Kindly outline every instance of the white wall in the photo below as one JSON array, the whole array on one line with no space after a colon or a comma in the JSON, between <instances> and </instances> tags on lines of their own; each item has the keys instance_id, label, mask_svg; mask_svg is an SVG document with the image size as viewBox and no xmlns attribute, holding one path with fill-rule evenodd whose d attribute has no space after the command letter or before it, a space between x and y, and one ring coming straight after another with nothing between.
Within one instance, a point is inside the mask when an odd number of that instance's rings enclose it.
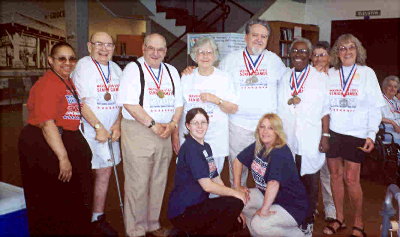
<instances>
[{"instance_id":1,"label":"white wall","mask_svg":"<svg viewBox=\"0 0 400 237\"><path fill-rule=\"evenodd\" d=\"M363 19L363 17L356 17L354 12L362 10L381 10L381 16L376 17L372 17L369 19L388 18L400 18L400 0L307 0L306 4L302 3L294 2L290 0L277 0L265 13L260 16L261 19L268 20L276 20L300 23L309 24L314 24L320 26L320 40L325 40L330 42L331 28L331 21L338 20Z\"/></svg>"},{"instance_id":2,"label":"white wall","mask_svg":"<svg viewBox=\"0 0 400 237\"><path fill-rule=\"evenodd\" d=\"M260 16L260 20L261 19L269 21L285 21L299 23L304 23L305 9L306 4L297 2L293 2L292 0L277 0L267 11Z\"/></svg>"},{"instance_id":3,"label":"white wall","mask_svg":"<svg viewBox=\"0 0 400 237\"><path fill-rule=\"evenodd\" d=\"M305 12L305 22L309 24L317 24L320 28L320 40L325 40L330 42L331 28L331 20L338 20L363 19L363 17L356 17L354 12L365 10L381 10L381 16L374 17L370 17L370 19L387 18L400 18L400 0L323 0L307 0Z\"/></svg>"}]
</instances>

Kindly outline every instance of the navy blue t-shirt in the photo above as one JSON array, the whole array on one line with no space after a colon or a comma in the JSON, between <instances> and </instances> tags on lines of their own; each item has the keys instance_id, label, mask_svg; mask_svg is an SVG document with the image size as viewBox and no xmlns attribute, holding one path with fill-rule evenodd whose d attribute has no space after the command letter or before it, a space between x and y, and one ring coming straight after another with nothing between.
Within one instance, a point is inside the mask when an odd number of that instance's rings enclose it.
<instances>
[{"instance_id":1,"label":"navy blue t-shirt","mask_svg":"<svg viewBox=\"0 0 400 237\"><path fill-rule=\"evenodd\" d=\"M278 181L280 186L278 193L273 203L281 206L292 215L298 224L301 224L306 217L308 206L308 201L305 188L299 177L292 154L288 146L286 145L281 148L274 148L267 157L262 156L263 150L259 154L255 154L255 142L238 154L237 158L242 164L251 169L254 180L258 189L265 195L266 184L272 180Z\"/></svg>"},{"instance_id":2,"label":"navy blue t-shirt","mask_svg":"<svg viewBox=\"0 0 400 237\"><path fill-rule=\"evenodd\" d=\"M183 213L187 207L201 203L209 197L209 193L204 191L198 181L200 178L214 178L219 175L213 158L211 148L209 144L204 142L204 146L199 143L189 135L185 140L180 149L178 154L175 177L174 188L170 195L167 214L169 219L176 217Z\"/></svg>"}]
</instances>

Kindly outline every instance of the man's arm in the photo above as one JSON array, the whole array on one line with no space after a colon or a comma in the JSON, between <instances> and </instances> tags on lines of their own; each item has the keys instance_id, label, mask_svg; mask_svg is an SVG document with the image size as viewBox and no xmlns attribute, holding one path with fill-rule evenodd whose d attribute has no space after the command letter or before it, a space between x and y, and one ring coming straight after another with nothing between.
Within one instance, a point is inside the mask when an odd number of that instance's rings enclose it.
<instances>
[{"instance_id":1,"label":"man's arm","mask_svg":"<svg viewBox=\"0 0 400 237\"><path fill-rule=\"evenodd\" d=\"M91 126L95 128L96 134L96 135L95 139L100 142L103 143L107 141L107 139L111 137L109 132L106 130L104 126L97 117L91 109L88 104L85 103L86 98L82 98L83 103L82 110L82 115ZM98 125L101 126L97 128L94 126Z\"/></svg>"}]
</instances>

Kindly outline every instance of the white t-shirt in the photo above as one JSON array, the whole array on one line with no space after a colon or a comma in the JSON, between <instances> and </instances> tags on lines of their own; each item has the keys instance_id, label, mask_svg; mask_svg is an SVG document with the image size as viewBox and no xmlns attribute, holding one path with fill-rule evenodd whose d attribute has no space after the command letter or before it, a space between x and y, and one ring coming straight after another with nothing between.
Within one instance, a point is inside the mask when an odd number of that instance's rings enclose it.
<instances>
[{"instance_id":1,"label":"white t-shirt","mask_svg":"<svg viewBox=\"0 0 400 237\"><path fill-rule=\"evenodd\" d=\"M290 87L290 79L294 69L285 73L279 85L278 94L278 114L282 120L284 129L287 136L287 143L293 153L297 154L302 156L301 175L308 174L312 174L316 172L321 168L325 161L325 154L318 151L322 132L322 118L329 113L328 77L325 73L319 72L310 65L305 72L307 76L297 96L301 99L300 103L296 105L288 105L288 100L292 98L292 91Z\"/></svg>"},{"instance_id":2,"label":"white t-shirt","mask_svg":"<svg viewBox=\"0 0 400 237\"><path fill-rule=\"evenodd\" d=\"M383 106L381 110L382 114L382 117L388 119L395 121L398 124L396 125L400 125L400 104L398 103L398 99L397 102L394 96L391 100L386 97L386 99L384 96L385 102L385 106Z\"/></svg>"},{"instance_id":3,"label":"white t-shirt","mask_svg":"<svg viewBox=\"0 0 400 237\"><path fill-rule=\"evenodd\" d=\"M117 119L120 109L120 108L116 103L122 71L116 63L109 61L110 75L109 83L106 83L104 76L108 78L108 66L100 64L100 65L95 63L90 56L86 56L78 61L75 71L72 74L72 78L74 82L80 98L85 98L85 104L87 104L108 132ZM84 135L90 146L93 154L92 167L95 168L103 168L112 165L110 158L110 152L107 143L100 143L95 140L96 133L94 128L83 118L84 128ZM120 160L120 151L118 142L114 142L113 145L114 156L117 164ZM107 102L104 97L106 91L106 87L111 95L111 99ZM98 160L99 158L102 162Z\"/></svg>"},{"instance_id":4,"label":"white t-shirt","mask_svg":"<svg viewBox=\"0 0 400 237\"><path fill-rule=\"evenodd\" d=\"M277 88L278 82L283 74L287 69L280 58L275 54L267 50L264 50L259 61L256 65L256 69L254 69L256 80L249 72L253 73L253 71L246 62L249 62L245 55L245 50L238 50L227 55L222 61L220 65L221 70L227 72L233 82L236 93L239 97L238 104L238 109L237 113L229 115L232 123L245 129L254 131L261 116L266 113L276 113L277 109Z\"/></svg>"},{"instance_id":5,"label":"white t-shirt","mask_svg":"<svg viewBox=\"0 0 400 237\"><path fill-rule=\"evenodd\" d=\"M213 103L203 103L200 99L200 93L210 93L215 95L225 101L236 103L237 101L237 97L234 90L232 81L228 77L226 73L214 67L214 72L208 76L201 76L196 68L191 74L182 76L182 90L184 106L184 111L180 121L179 132L180 141L181 145L185 141L184 134L189 133L185 125L185 120L187 112L191 109L197 107L203 108L209 116L209 126L205 138L205 142L209 143L212 149L214 157L224 157L228 155L229 151L229 139L228 118L228 114L222 111L219 106Z\"/></svg>"},{"instance_id":6,"label":"white t-shirt","mask_svg":"<svg viewBox=\"0 0 400 237\"><path fill-rule=\"evenodd\" d=\"M368 137L374 141L378 127L382 118L381 111L381 107L385 105L375 72L371 68L364 66L356 65L356 70L352 81L345 96L342 95L342 90L340 76L340 71L333 68L330 69L328 75L329 75L330 113L330 129L335 132L364 139ZM349 75L345 73L345 78Z\"/></svg>"},{"instance_id":7,"label":"white t-shirt","mask_svg":"<svg viewBox=\"0 0 400 237\"><path fill-rule=\"evenodd\" d=\"M141 65L143 70L145 83L143 101L143 109L158 123L169 123L171 120L175 112L175 108L183 106L182 99L182 94L179 74L175 67L169 64L166 64L170 70L175 89L175 95L173 95L173 87L171 79L164 64L161 62L160 71L161 69L159 82L151 76L151 71L149 71L144 62L144 58L142 57L137 60ZM140 74L139 70L135 62L131 62L124 69L121 80L121 86L117 102L119 105L128 104L135 105L139 104L140 90L141 92ZM122 111L124 119L135 120L124 107ZM157 94L159 89L163 91L164 95L164 98L160 98Z\"/></svg>"}]
</instances>

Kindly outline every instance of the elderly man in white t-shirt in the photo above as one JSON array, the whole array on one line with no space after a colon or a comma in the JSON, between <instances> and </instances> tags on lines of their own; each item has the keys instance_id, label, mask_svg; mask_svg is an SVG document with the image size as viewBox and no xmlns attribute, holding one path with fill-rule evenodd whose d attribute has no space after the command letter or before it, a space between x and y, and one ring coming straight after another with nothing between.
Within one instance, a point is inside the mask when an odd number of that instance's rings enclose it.
<instances>
[{"instance_id":1,"label":"elderly man in white t-shirt","mask_svg":"<svg viewBox=\"0 0 400 237\"><path fill-rule=\"evenodd\" d=\"M72 75L76 88L83 103L82 109L84 129L83 133L93 153L92 162L92 168L95 174L92 221L93 223L94 234L100 234L108 236L116 236L117 232L106 222L104 211L107 193L113 164L107 140L111 137L114 156L116 165L120 162L120 150L118 140L120 136L121 109L116 104L116 98L119 87L119 81L122 71L118 65L111 60L115 47L112 37L108 34L104 32L96 32L90 37L90 41L87 44L90 55L79 60L75 70Z\"/></svg>"},{"instance_id":2,"label":"elderly man in white t-shirt","mask_svg":"<svg viewBox=\"0 0 400 237\"><path fill-rule=\"evenodd\" d=\"M233 161L241 151L255 140L254 134L258 121L264 113L277 113L277 86L280 79L283 74L287 69L280 58L274 53L266 49L268 38L271 31L268 22L263 20L252 20L246 26L246 34L245 36L246 48L231 53L224 58L220 64L220 68L229 74L239 98L238 103L238 111L234 114L230 114L229 125L229 152L230 182L233 187ZM247 175L247 169L243 169L241 180L241 185L246 187Z\"/></svg>"},{"instance_id":3,"label":"elderly man in white t-shirt","mask_svg":"<svg viewBox=\"0 0 400 237\"><path fill-rule=\"evenodd\" d=\"M162 62L166 54L166 40L162 35L153 33L145 37L142 48L143 56L136 61L128 64L124 70L121 80L121 87L117 101L123 108L123 117L121 125L122 132L121 136L125 181L125 224L127 236L143 236L149 233L154 236L167 236L167 232L164 228L160 228L159 218L167 177L168 170L172 154L171 133L177 128L183 109L181 88L179 75L175 67Z\"/></svg>"},{"instance_id":4,"label":"elderly man in white t-shirt","mask_svg":"<svg viewBox=\"0 0 400 237\"><path fill-rule=\"evenodd\" d=\"M319 182L319 171L325 162L325 153L329 148L329 110L328 77L324 72L319 72L309 64L311 53L311 43L308 39L300 38L293 41L290 50L291 63L293 68L285 73L279 85L278 94L278 115L281 117L284 129L287 136L287 143L295 157L296 165L298 169L303 183L306 189L309 201L309 208L305 222L300 226L307 237L312 235L314 219L313 215L318 200Z\"/></svg>"}]
</instances>

